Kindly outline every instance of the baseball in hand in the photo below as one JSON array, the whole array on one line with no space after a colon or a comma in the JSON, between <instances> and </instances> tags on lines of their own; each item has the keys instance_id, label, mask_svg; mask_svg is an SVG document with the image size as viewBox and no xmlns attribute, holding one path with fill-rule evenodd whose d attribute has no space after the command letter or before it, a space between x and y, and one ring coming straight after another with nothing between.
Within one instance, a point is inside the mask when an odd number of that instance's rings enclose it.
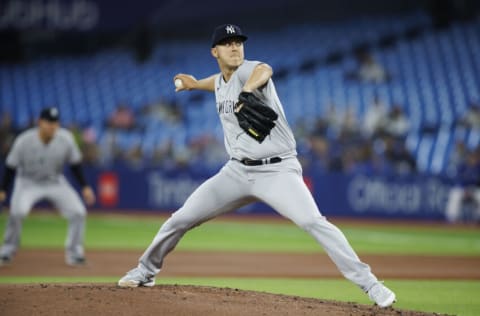
<instances>
[{"instance_id":1,"label":"baseball in hand","mask_svg":"<svg viewBox=\"0 0 480 316\"><path fill-rule=\"evenodd\" d=\"M183 83L181 79L177 78L178 79L175 79L174 83L176 88L181 88L183 87Z\"/></svg>"}]
</instances>

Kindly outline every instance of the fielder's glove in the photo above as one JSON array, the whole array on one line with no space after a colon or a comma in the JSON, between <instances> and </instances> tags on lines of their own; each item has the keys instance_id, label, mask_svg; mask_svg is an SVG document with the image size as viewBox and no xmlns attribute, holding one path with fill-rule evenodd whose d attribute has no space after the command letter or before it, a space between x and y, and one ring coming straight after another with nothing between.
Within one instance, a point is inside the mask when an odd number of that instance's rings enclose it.
<instances>
[{"instance_id":1,"label":"fielder's glove","mask_svg":"<svg viewBox=\"0 0 480 316\"><path fill-rule=\"evenodd\" d=\"M235 106L235 114L238 120L240 127L250 136L261 144L268 135L275 125L274 121L278 119L278 116L276 112L266 105L252 93L248 92L241 92L239 96L237 104Z\"/></svg>"}]
</instances>

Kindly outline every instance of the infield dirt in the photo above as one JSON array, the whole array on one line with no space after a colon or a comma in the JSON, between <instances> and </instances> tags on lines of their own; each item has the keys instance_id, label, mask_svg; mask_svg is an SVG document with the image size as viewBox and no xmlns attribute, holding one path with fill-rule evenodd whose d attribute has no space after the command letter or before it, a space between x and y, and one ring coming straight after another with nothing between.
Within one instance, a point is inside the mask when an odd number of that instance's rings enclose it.
<instances>
[{"instance_id":1,"label":"infield dirt","mask_svg":"<svg viewBox=\"0 0 480 316\"><path fill-rule=\"evenodd\" d=\"M152 288L123 289L111 284L0 284L0 315L186 315L331 315L403 315L407 316L428 315L439 315L391 308L381 309L375 306L265 293L226 288L179 285L158 285ZM342 277L326 254L192 252L178 251L170 254L166 261L165 268L159 276L245 277L336 278ZM135 266L141 251L88 251L88 265L78 268L67 267L64 263L62 250L34 250L22 249L11 264L0 268L0 276L53 276L76 277L114 276L120 278L126 271ZM369 263L380 278L415 278L480 279L480 257L398 256L368 256L362 256L363 261Z\"/></svg>"}]
</instances>

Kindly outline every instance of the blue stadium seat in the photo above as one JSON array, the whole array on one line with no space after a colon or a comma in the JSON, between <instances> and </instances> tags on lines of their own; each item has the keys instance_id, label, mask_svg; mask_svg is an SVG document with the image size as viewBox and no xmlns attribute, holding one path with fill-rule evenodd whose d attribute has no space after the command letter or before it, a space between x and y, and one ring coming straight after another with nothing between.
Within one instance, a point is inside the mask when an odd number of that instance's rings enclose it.
<instances>
[{"instance_id":1,"label":"blue stadium seat","mask_svg":"<svg viewBox=\"0 0 480 316\"><path fill-rule=\"evenodd\" d=\"M246 49L247 55L268 62L276 69L286 70L286 75L276 80L277 90L284 105L288 119L291 124L306 116L316 117L324 114L332 102L342 111L352 106L358 115L362 116L376 93L390 107L394 104L402 105L409 118L413 130L407 139L407 146L415 154L422 172L441 173L445 171L446 161L456 134L447 128L463 115L472 101L480 101L480 22L457 22L447 29L438 32L428 27L431 23L429 16L421 12L403 16L367 17L339 23L290 25L274 31L266 30L253 32ZM119 103L125 103L137 110L160 99L170 100L180 105L184 110L187 124L182 128L148 125L143 134L120 137L125 146L138 142L150 153L159 142L171 139L181 145L211 126L219 127L211 95L200 101L192 100L192 93L175 93L171 78L178 72L189 72L200 78L218 72L217 67L203 41L193 40L166 40L154 48L152 59L138 65L126 49L113 49L82 57L64 57L36 60L28 64L10 65L0 68L0 112L9 110L14 116L14 123L21 127L25 127L41 108L48 104L58 104L66 123L94 124L101 127ZM392 75L392 81L380 84L368 84L345 81L345 72L357 66L351 52L353 47L361 42L375 43L385 35L404 34L407 29L418 26L426 28L421 35L413 39L401 38L393 45L385 49L372 45L372 53ZM324 64L324 58L332 52L343 52L345 57L338 63ZM436 125L441 128L434 135L421 135L421 128L426 124ZM302 73L297 70L303 61L318 61L311 71ZM479 143L479 131L468 131L466 139L471 146ZM193 122L206 122L202 126Z\"/></svg>"}]
</instances>

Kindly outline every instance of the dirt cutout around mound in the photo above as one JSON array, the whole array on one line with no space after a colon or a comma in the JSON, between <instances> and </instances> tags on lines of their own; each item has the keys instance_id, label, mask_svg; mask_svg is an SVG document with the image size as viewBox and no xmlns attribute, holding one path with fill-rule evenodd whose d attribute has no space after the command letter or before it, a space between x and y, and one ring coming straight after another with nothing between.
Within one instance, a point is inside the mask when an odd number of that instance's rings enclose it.
<instances>
[{"instance_id":1,"label":"dirt cutout around mound","mask_svg":"<svg viewBox=\"0 0 480 316\"><path fill-rule=\"evenodd\" d=\"M158 285L152 288L119 288L113 285L99 284L94 285L82 284L28 284L24 285L0 285L0 314L21 316L26 315L100 315L104 316L135 315L201 316L272 315L278 316L287 315L295 316L304 315L322 315L337 316L356 315L371 316L390 315L415 316L440 314L401 310L393 308L381 309L376 306L340 302L265 293L227 288L221 288L198 286L172 285Z\"/></svg>"}]
</instances>

